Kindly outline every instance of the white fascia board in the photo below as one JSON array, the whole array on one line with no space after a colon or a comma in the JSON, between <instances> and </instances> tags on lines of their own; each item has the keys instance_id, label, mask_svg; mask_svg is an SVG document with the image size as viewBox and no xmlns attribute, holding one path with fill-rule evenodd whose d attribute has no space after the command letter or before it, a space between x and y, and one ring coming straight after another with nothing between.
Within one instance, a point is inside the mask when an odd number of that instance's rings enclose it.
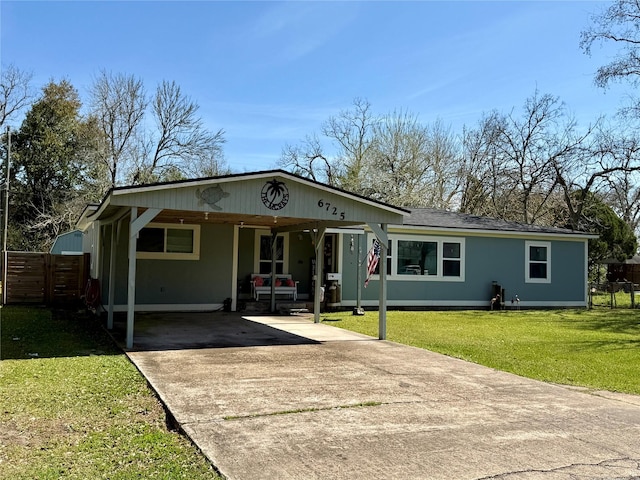
<instances>
[{"instance_id":1,"label":"white fascia board","mask_svg":"<svg viewBox=\"0 0 640 480\"><path fill-rule=\"evenodd\" d=\"M220 183L230 183L263 178L272 178L276 176L287 178L292 181L338 195L344 196L365 204L401 215L405 216L409 215L409 212L399 207L395 207L387 204L375 202L363 197L309 180L295 176L283 171L272 171L258 172L254 174L240 174L209 179L195 180L189 180L182 182L177 182L155 185L132 187L124 187L120 189L116 189L112 191L112 195L123 195L143 192L167 190L179 187L189 187L209 185Z\"/></svg>"},{"instance_id":2,"label":"white fascia board","mask_svg":"<svg viewBox=\"0 0 640 480\"><path fill-rule=\"evenodd\" d=\"M99 205L89 204L84 209L81 214L80 218L76 221L75 228L80 231L85 231L91 223L93 221L88 219L91 218L100 207Z\"/></svg>"},{"instance_id":3,"label":"white fascia board","mask_svg":"<svg viewBox=\"0 0 640 480\"><path fill-rule=\"evenodd\" d=\"M87 216L86 220L90 223L98 219L105 209L109 206L111 202L111 198L113 194L113 191L107 195L97 209Z\"/></svg>"},{"instance_id":4,"label":"white fascia board","mask_svg":"<svg viewBox=\"0 0 640 480\"><path fill-rule=\"evenodd\" d=\"M464 234L470 236L510 237L531 239L532 238L551 238L559 240L569 240L574 241L578 240L597 239L599 235L584 233L561 233L539 232L525 232L502 230L474 229L449 227L416 226L415 225L389 225L389 233L400 233L404 232L411 233L415 233L418 231L427 231L431 234L444 234L448 235L457 234Z\"/></svg>"}]
</instances>

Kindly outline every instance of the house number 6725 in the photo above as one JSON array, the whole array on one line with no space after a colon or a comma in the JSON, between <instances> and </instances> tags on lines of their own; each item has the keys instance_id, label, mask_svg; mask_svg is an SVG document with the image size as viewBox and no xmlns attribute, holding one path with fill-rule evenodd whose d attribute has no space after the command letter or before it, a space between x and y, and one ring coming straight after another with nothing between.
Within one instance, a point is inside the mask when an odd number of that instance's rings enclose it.
<instances>
[{"instance_id":1,"label":"house number 6725","mask_svg":"<svg viewBox=\"0 0 640 480\"><path fill-rule=\"evenodd\" d=\"M345 219L345 211L339 212L337 207L330 204L332 203L328 202L327 202L322 199L321 199L319 200L318 201L318 207L324 209L331 214L335 216L339 216L341 221Z\"/></svg>"}]
</instances>

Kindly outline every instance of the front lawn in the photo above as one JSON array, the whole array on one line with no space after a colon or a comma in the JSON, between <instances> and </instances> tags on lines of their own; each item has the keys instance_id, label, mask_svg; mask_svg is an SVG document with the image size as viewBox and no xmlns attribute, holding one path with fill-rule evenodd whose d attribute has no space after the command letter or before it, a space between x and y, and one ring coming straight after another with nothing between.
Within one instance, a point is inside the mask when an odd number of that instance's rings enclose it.
<instances>
[{"instance_id":1,"label":"front lawn","mask_svg":"<svg viewBox=\"0 0 640 480\"><path fill-rule=\"evenodd\" d=\"M428 312L387 311L387 339L393 341L426 349L523 376L549 382L636 394L640 394L640 312L632 310L597 309L593 310L516 311L462 311ZM331 325L378 337L378 311L367 311L364 316L355 316L350 312L324 313L321 319Z\"/></svg>"},{"instance_id":2,"label":"front lawn","mask_svg":"<svg viewBox=\"0 0 640 480\"><path fill-rule=\"evenodd\" d=\"M69 315L44 309L19 307L0 308L0 479L119 479L142 478L175 479L215 479L220 478L205 458L184 436L167 428L164 411L140 374L93 319L82 315Z\"/></svg>"}]
</instances>

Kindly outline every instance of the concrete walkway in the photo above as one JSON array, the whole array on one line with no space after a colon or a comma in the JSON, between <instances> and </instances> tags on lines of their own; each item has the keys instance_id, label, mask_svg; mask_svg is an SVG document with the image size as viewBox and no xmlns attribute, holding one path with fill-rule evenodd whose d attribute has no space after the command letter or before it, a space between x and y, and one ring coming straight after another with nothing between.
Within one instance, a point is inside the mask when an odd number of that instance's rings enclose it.
<instances>
[{"instance_id":1,"label":"concrete walkway","mask_svg":"<svg viewBox=\"0 0 640 480\"><path fill-rule=\"evenodd\" d=\"M578 390L534 381L412 347L382 341L322 324L315 324L307 317L246 317L218 314L137 316L135 350L128 353L189 436L227 479L504 479L509 480L640 479L640 397Z\"/></svg>"}]
</instances>

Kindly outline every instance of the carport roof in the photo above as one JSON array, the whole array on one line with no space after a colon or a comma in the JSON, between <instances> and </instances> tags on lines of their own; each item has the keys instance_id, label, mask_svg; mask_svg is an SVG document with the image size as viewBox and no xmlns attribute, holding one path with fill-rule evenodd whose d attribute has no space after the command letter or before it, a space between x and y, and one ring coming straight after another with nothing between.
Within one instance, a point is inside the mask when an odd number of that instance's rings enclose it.
<instances>
[{"instance_id":1,"label":"carport roof","mask_svg":"<svg viewBox=\"0 0 640 480\"><path fill-rule=\"evenodd\" d=\"M82 230L95 220L112 221L128 213L131 207L162 209L153 222L170 223L222 223L262 227L280 231L314 228L319 224L325 227L336 227L367 223L377 223L402 224L404 217L409 211L281 170L263 171L136 186L117 187L110 190L100 205L88 205L76 225Z\"/></svg>"}]
</instances>

